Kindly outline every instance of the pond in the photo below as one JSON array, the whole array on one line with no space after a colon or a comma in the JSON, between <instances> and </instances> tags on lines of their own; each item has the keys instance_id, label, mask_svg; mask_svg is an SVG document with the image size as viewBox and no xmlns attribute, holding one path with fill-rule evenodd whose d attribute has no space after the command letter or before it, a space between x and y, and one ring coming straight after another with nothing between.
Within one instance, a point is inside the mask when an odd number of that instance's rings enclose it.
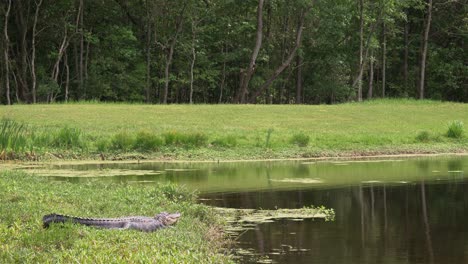
<instances>
[{"instance_id":1,"label":"pond","mask_svg":"<svg viewBox=\"0 0 468 264\"><path fill-rule=\"evenodd\" d=\"M285 263L468 263L468 156L443 156L404 159L333 160L323 161L284 161L229 163L158 163L71 165L55 166L51 170L33 169L38 174L46 174L53 180L66 180L74 182L97 181L124 181L136 184L152 184L162 182L172 182L200 192L200 201L209 205L234 208L260 208L264 209L287 208L299 208L312 205L321 205L335 210L335 221L310 220L298 221L284 220L259 225L238 237L240 262Z\"/></svg>"}]
</instances>

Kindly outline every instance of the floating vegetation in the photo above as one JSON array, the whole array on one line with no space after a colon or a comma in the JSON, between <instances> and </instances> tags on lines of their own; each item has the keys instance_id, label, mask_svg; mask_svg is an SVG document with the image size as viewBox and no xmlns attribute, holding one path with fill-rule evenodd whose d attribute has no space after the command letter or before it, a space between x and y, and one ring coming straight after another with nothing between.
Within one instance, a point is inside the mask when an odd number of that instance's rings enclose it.
<instances>
[{"instance_id":1,"label":"floating vegetation","mask_svg":"<svg viewBox=\"0 0 468 264\"><path fill-rule=\"evenodd\" d=\"M165 169L165 171L181 172L197 171L199 169Z\"/></svg>"},{"instance_id":2,"label":"floating vegetation","mask_svg":"<svg viewBox=\"0 0 468 264\"><path fill-rule=\"evenodd\" d=\"M28 171L38 176L69 177L102 177L125 176L135 176L154 175L158 175L162 173L160 171L144 170L136 170L116 169L94 170L84 170L54 169L33 169Z\"/></svg>"},{"instance_id":3,"label":"floating vegetation","mask_svg":"<svg viewBox=\"0 0 468 264\"><path fill-rule=\"evenodd\" d=\"M382 181L374 180L371 180L367 181L361 181L361 183L371 184L374 183L382 183Z\"/></svg>"},{"instance_id":4,"label":"floating vegetation","mask_svg":"<svg viewBox=\"0 0 468 264\"><path fill-rule=\"evenodd\" d=\"M283 179L279 179L281 180L274 179L270 179L270 181L276 182L289 183L299 183L310 184L314 184L323 183L323 180L316 178L313 179L309 178L287 178Z\"/></svg>"},{"instance_id":5,"label":"floating vegetation","mask_svg":"<svg viewBox=\"0 0 468 264\"><path fill-rule=\"evenodd\" d=\"M255 226L250 224L259 224L273 222L277 220L284 219L294 220L295 221L307 219L323 219L327 221L334 220L335 214L333 209L327 209L323 207L306 207L299 209L287 209L267 210L247 209L225 208L214 207L217 213L223 215L227 222L231 224L240 224L244 227L249 227L251 228ZM237 230L238 226L234 225Z\"/></svg>"},{"instance_id":6,"label":"floating vegetation","mask_svg":"<svg viewBox=\"0 0 468 264\"><path fill-rule=\"evenodd\" d=\"M303 162L300 164L307 165L312 165L318 163L314 161L315 162Z\"/></svg>"}]
</instances>

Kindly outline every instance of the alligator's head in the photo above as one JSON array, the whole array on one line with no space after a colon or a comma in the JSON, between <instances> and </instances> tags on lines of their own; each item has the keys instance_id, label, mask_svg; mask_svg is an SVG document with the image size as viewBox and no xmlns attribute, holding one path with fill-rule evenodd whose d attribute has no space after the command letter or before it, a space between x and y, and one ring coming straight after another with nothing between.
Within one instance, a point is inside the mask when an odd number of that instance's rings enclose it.
<instances>
[{"instance_id":1,"label":"alligator's head","mask_svg":"<svg viewBox=\"0 0 468 264\"><path fill-rule=\"evenodd\" d=\"M175 224L179 219L181 216L181 214L179 213L175 213L171 214L166 212L163 212L155 216L155 219L160 221L160 222L166 226L170 226Z\"/></svg>"}]
</instances>

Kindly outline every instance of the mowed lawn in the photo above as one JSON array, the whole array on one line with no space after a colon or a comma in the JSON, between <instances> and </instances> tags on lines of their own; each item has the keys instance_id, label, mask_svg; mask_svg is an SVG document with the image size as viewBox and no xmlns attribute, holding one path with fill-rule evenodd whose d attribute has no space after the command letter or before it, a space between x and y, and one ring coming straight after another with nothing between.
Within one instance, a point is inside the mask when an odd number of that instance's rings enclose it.
<instances>
[{"instance_id":1,"label":"mowed lawn","mask_svg":"<svg viewBox=\"0 0 468 264\"><path fill-rule=\"evenodd\" d=\"M41 131L53 130L65 126L80 128L84 135L93 139L110 137L122 131L133 133L144 131L157 134L169 132L192 133L203 133L208 139L206 149L210 149L210 141L228 136L236 138L236 147L230 147L228 151L244 152L247 157L249 150L256 149L255 158L266 148L289 157L304 156L304 152L315 156L321 153L333 153L344 151L395 153L402 152L462 152L468 150L467 132L462 139L451 139L446 137L449 122L459 120L468 126L468 105L459 103L407 100L377 100L361 103L352 103L337 105L162 105L81 103L65 104L0 106L0 116L26 123ZM298 134L304 135L310 139L306 147L299 147L291 141L292 137ZM427 131L430 138L423 142L416 139L419 133Z\"/></svg>"}]
</instances>

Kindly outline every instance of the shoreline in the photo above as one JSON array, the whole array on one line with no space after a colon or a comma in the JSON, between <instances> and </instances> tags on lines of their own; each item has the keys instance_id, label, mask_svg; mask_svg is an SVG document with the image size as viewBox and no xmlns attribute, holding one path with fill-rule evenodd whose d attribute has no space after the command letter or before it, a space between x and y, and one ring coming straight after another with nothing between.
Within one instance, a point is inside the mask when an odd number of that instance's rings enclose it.
<instances>
[{"instance_id":1,"label":"shoreline","mask_svg":"<svg viewBox=\"0 0 468 264\"><path fill-rule=\"evenodd\" d=\"M388 158L420 158L429 157L452 156L468 156L468 152L446 152L442 153L412 153L390 154L364 155L353 155L333 156L310 157L290 158L238 159L199 160L181 159L146 159L136 160L132 159L122 160L98 160L94 159L74 160L57 160L35 161L10 160L2 161L0 163L3 166L26 165L32 166L37 165L54 165L58 166L69 165L82 165L105 164L133 164L156 163L169 163L173 164L184 163L233 163L256 162L277 162L300 161L322 161L345 160L362 160L371 159L369 160Z\"/></svg>"}]
</instances>

